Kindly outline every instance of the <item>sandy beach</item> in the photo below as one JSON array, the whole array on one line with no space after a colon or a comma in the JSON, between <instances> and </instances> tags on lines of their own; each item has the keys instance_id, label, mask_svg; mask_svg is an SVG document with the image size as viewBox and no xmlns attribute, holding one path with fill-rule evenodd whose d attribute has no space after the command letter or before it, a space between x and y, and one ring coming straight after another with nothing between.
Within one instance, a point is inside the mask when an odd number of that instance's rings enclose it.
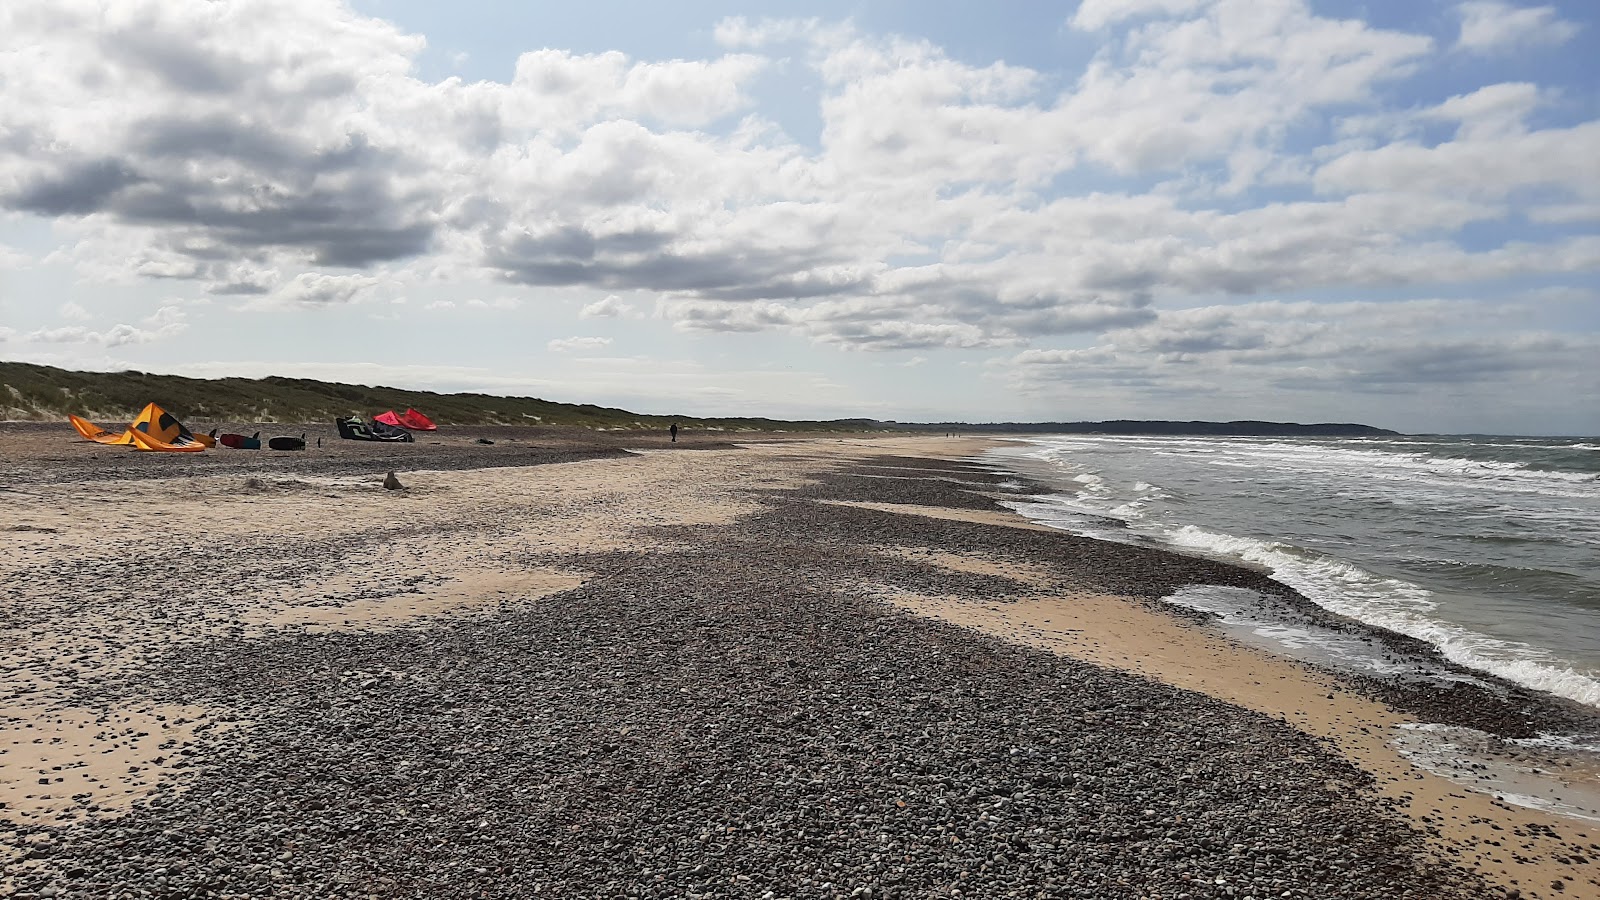
<instances>
[{"instance_id":1,"label":"sandy beach","mask_svg":"<svg viewBox=\"0 0 1600 900\"><path fill-rule=\"evenodd\" d=\"M498 430L427 437L415 445L359 445L314 432L305 454L217 451L175 458L77 442L66 427L0 425L4 673L0 705L0 891L19 897L1410 897L1600 897L1600 824L1513 805L1411 765L1393 742L1401 724L1445 720L1503 734L1578 712L1516 692L1442 698L1342 677L1241 645L1158 599L1189 583L1288 591L1258 573L1213 562L1069 536L1028 522L995 502L1027 488L969 461L987 445L979 438L686 434L675 445L658 435ZM1550 776L1575 793L1600 792L1597 773L1575 767ZM391 469L405 488L381 487Z\"/></svg>"}]
</instances>

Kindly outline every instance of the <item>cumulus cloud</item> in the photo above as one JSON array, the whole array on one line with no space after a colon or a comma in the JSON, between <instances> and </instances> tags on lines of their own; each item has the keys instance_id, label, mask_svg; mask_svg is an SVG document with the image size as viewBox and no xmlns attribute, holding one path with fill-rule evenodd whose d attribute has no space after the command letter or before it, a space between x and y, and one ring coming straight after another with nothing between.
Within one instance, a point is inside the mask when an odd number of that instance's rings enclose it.
<instances>
[{"instance_id":1,"label":"cumulus cloud","mask_svg":"<svg viewBox=\"0 0 1600 900\"><path fill-rule=\"evenodd\" d=\"M554 339L548 342L547 347L551 352L561 353L597 350L609 346L612 342L611 338L587 336L575 336L562 339Z\"/></svg>"},{"instance_id":2,"label":"cumulus cloud","mask_svg":"<svg viewBox=\"0 0 1600 900\"><path fill-rule=\"evenodd\" d=\"M1095 161L1123 173L1161 171L1205 161L1227 161L1235 191L1251 184L1263 159L1276 155L1293 126L1329 106L1370 102L1377 87L1408 75L1433 46L1428 37L1373 28L1361 22L1322 18L1298 0L1216 0L1203 4L1148 4L1180 10L1197 9L1197 16L1159 20L1129 32L1118 47L1129 61L1104 52L1089 66L1074 92L1062 100L1064 136Z\"/></svg>"},{"instance_id":3,"label":"cumulus cloud","mask_svg":"<svg viewBox=\"0 0 1600 900\"><path fill-rule=\"evenodd\" d=\"M1479 89L1471 93L1455 96L1419 114L1422 118L1457 122L1459 126L1458 136L1462 138L1488 137L1525 131L1525 120L1545 101L1536 85L1524 82L1494 84Z\"/></svg>"},{"instance_id":4,"label":"cumulus cloud","mask_svg":"<svg viewBox=\"0 0 1600 900\"><path fill-rule=\"evenodd\" d=\"M1566 128L1552 128L1528 132L1516 128L1464 129L1460 138L1429 147L1415 142L1399 142L1368 150L1356 150L1334 158L1316 170L1314 180L1318 189L1325 192L1380 192L1393 195L1412 194L1499 198L1524 188L1549 187L1566 196L1595 196L1594 161L1600 151L1600 120Z\"/></svg>"},{"instance_id":5,"label":"cumulus cloud","mask_svg":"<svg viewBox=\"0 0 1600 900\"><path fill-rule=\"evenodd\" d=\"M187 327L187 315L182 308L176 305L166 305L159 308L149 316L144 319L141 324L173 335Z\"/></svg>"},{"instance_id":6,"label":"cumulus cloud","mask_svg":"<svg viewBox=\"0 0 1600 900\"><path fill-rule=\"evenodd\" d=\"M658 63L636 62L616 51L586 56L548 49L524 53L518 60L506 101L506 111L525 124L534 123L546 128L570 128L615 116L655 121L674 126L703 126L748 106L750 101L741 87L766 65L760 56L736 55L710 61L680 60Z\"/></svg>"},{"instance_id":7,"label":"cumulus cloud","mask_svg":"<svg viewBox=\"0 0 1600 900\"><path fill-rule=\"evenodd\" d=\"M332 275L316 272L307 272L299 275L264 300L261 306L274 307L292 307L313 308L340 305L357 302L379 283L379 278L361 275Z\"/></svg>"},{"instance_id":8,"label":"cumulus cloud","mask_svg":"<svg viewBox=\"0 0 1600 900\"><path fill-rule=\"evenodd\" d=\"M169 246L197 239L240 257L280 250L318 264L360 266L425 250L438 221L438 187L425 178L380 108L402 84L421 39L400 34L387 24L323 2L174 4L134 0L106 13L90 2L24 3L9 10L0 41L0 73L10 97L30 99L8 104L8 136L0 174L0 197L9 208L51 217L101 216L125 226L152 230Z\"/></svg>"},{"instance_id":9,"label":"cumulus cloud","mask_svg":"<svg viewBox=\"0 0 1600 900\"><path fill-rule=\"evenodd\" d=\"M1538 46L1565 43L1578 33L1580 26L1560 18L1554 6L1523 7L1495 0L1472 0L1461 4L1457 8L1461 23L1457 47L1468 52L1490 54Z\"/></svg>"},{"instance_id":10,"label":"cumulus cloud","mask_svg":"<svg viewBox=\"0 0 1600 900\"><path fill-rule=\"evenodd\" d=\"M1178 357L1268 351L1274 331L1196 321L1185 337L1158 332L1190 297L1259 299L1318 290L1389 289L1520 276L1578 277L1600 265L1600 239L1561 226L1594 220L1600 122L1553 116L1560 93L1532 83L1471 84L1439 103L1397 102L1390 90L1443 55L1429 36L1321 14L1304 0L1082 0L1068 23L1102 42L1082 71L1059 73L953 55L933 42L814 20L723 20L714 35L726 52L703 59L653 60L550 48L522 53L508 82L417 78L423 38L329 0L184 4L130 0L109 11L87 0L14 4L0 11L0 77L10 102L0 136L0 207L60 223L77 237L63 254L88 281L186 280L223 303L301 312L376 299L391 280L475 280L485 299L429 302L423 309L509 309L549 288L651 292L666 326L697 332L783 331L823 345L870 350L1019 348L1075 336L1106 353ZM1462 48L1487 51L1552 42L1572 29L1550 10L1479 1L1462 5ZM787 135L756 106L757 85L779 67L817 92L815 142ZM1551 228L1520 241L1468 241L1465 231L1534 220ZM627 317L634 309L614 294L582 307L581 318ZM783 62L762 54L779 42L803 45ZM551 342L554 352L593 348L573 339ZM517 295L495 300L493 280Z\"/></svg>"},{"instance_id":11,"label":"cumulus cloud","mask_svg":"<svg viewBox=\"0 0 1600 900\"><path fill-rule=\"evenodd\" d=\"M620 299L617 295L611 294L601 299L585 305L580 311L580 318L626 318L635 315L634 308Z\"/></svg>"},{"instance_id":12,"label":"cumulus cloud","mask_svg":"<svg viewBox=\"0 0 1600 900\"><path fill-rule=\"evenodd\" d=\"M163 306L136 325L119 323L101 332L79 325L40 329L23 333L8 328L0 338L9 342L36 344L63 344L86 345L108 348L157 342L183 333L189 326L183 309L176 306Z\"/></svg>"},{"instance_id":13,"label":"cumulus cloud","mask_svg":"<svg viewBox=\"0 0 1600 900\"><path fill-rule=\"evenodd\" d=\"M918 309L913 302L894 298L879 300L838 301L807 306L793 306L768 301L748 303L721 301L667 301L660 304L658 313L680 330L694 332L751 332L784 329L822 343L863 350L897 350L939 348L966 349L999 346L1018 342L1012 337L995 336L982 327L953 320L949 311L933 307Z\"/></svg>"}]
</instances>

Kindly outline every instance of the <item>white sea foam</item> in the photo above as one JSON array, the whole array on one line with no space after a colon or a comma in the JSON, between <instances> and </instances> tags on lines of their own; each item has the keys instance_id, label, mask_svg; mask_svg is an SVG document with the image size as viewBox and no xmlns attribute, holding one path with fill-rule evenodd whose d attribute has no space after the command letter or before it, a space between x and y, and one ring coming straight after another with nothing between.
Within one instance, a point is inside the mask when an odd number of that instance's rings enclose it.
<instances>
[{"instance_id":1,"label":"white sea foam","mask_svg":"<svg viewBox=\"0 0 1600 900\"><path fill-rule=\"evenodd\" d=\"M1566 753L1579 753L1600 757L1600 735L1574 735L1550 733L1545 733L1533 738L1512 739L1510 743L1533 749L1557 750Z\"/></svg>"},{"instance_id":2,"label":"white sea foam","mask_svg":"<svg viewBox=\"0 0 1600 900\"><path fill-rule=\"evenodd\" d=\"M1001 452L1064 493L1007 504L1033 519L1079 534L1128 543L1165 545L1259 567L1331 611L1427 641L1453 662L1594 706L1600 706L1600 666L1591 635L1596 618L1585 603L1594 580L1583 574L1600 539L1600 483L1593 472L1533 470L1515 452L1549 453L1516 441L1497 451L1489 441L1325 440L1076 436L1030 439L1024 449ZM1476 560L1475 566L1494 566L1493 576L1450 569L1449 560ZM1506 459L1473 460L1463 454L1505 453ZM1262 531L1280 537L1276 541L1239 536ZM1555 450L1573 447L1542 440Z\"/></svg>"},{"instance_id":3,"label":"white sea foam","mask_svg":"<svg viewBox=\"0 0 1600 900\"><path fill-rule=\"evenodd\" d=\"M1109 514L1125 521L1131 521L1144 518L1145 514L1145 504L1143 500L1136 500L1114 506L1109 509Z\"/></svg>"},{"instance_id":4,"label":"white sea foam","mask_svg":"<svg viewBox=\"0 0 1600 900\"><path fill-rule=\"evenodd\" d=\"M1600 792L1586 784L1567 781L1553 774L1550 769L1531 765L1503 753L1500 739L1475 729L1437 724L1403 724L1394 732L1393 745L1413 764L1476 791L1493 795L1508 803L1589 821L1600 822ZM1529 742L1506 742L1528 748Z\"/></svg>"},{"instance_id":5,"label":"white sea foam","mask_svg":"<svg viewBox=\"0 0 1600 900\"><path fill-rule=\"evenodd\" d=\"M1228 631L1246 642L1280 654L1341 669L1363 671L1381 675L1398 675L1412 672L1411 664L1388 659L1381 646L1377 647L1359 637L1305 623L1293 624L1283 618L1276 618L1268 611L1271 601L1256 591L1226 586L1198 585L1185 587L1161 599L1166 602L1215 615Z\"/></svg>"},{"instance_id":6,"label":"white sea foam","mask_svg":"<svg viewBox=\"0 0 1600 900\"><path fill-rule=\"evenodd\" d=\"M1280 543L1210 532L1193 526L1182 526L1167 533L1170 544L1210 555L1236 558L1263 567L1275 578L1301 592L1307 598L1336 613L1428 642L1453 662L1588 705L1600 707L1600 680L1551 661L1547 652L1524 643L1494 638L1429 616L1437 607L1431 592L1408 582L1376 575L1348 562Z\"/></svg>"},{"instance_id":7,"label":"white sea foam","mask_svg":"<svg viewBox=\"0 0 1600 900\"><path fill-rule=\"evenodd\" d=\"M1209 464L1237 468L1276 468L1305 476L1320 473L1344 477L1353 474L1382 481L1415 481L1446 487L1471 487L1487 490L1526 491L1578 498L1600 498L1600 477L1594 473L1532 469L1526 461L1472 459L1408 449L1408 445L1372 442L1372 448L1326 443L1294 443L1277 441L1104 437L1099 443L1145 450L1154 454L1171 456L1205 454ZM1094 450L1093 444L1078 442L1073 450Z\"/></svg>"}]
</instances>

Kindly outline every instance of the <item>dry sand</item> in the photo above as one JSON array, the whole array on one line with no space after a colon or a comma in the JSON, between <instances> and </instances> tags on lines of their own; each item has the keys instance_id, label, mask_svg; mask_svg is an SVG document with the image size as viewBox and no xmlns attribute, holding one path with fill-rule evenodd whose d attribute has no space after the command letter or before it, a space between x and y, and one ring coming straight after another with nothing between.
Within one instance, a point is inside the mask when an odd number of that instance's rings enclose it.
<instances>
[{"instance_id":1,"label":"dry sand","mask_svg":"<svg viewBox=\"0 0 1600 900\"><path fill-rule=\"evenodd\" d=\"M249 727L210 710L135 703L88 705L94 684L184 642L275 631L394 628L530 603L582 584L584 572L523 566L524 556L610 550L647 553L664 541L649 527L734 523L760 507L750 492L799 487L819 473L880 454L960 459L984 448L980 439L826 437L693 452L692 440L626 457L527 467L400 473L405 490L384 491L381 469L365 475L209 474L194 477L52 482L46 477L0 485L0 532L8 538L0 576L9 586L0 605L5 681L0 690L0 825L114 817L159 786L180 790L197 729ZM1389 742L1403 716L1320 672L1228 641L1216 632L1132 598L1082 592L1027 562L968 551L932 553L886 544L875 551L963 572L1006 576L1027 588L1007 603L987 603L860 585L860 590L906 609L1020 643L1193 690L1284 720L1327 743L1378 780L1378 790L1431 837L1436 851L1528 896L1600 896L1592 868L1573 859L1571 845L1595 846L1600 826L1505 804L1412 766ZM873 503L872 509L1021 529L1040 528L1004 511ZM160 591L125 589L130 578ZM1591 772L1572 776L1600 789ZM51 450L87 456L91 447ZM40 583L39 572L59 573L56 581ZM912 466L890 475L919 478ZM304 590L307 572L320 589Z\"/></svg>"}]
</instances>

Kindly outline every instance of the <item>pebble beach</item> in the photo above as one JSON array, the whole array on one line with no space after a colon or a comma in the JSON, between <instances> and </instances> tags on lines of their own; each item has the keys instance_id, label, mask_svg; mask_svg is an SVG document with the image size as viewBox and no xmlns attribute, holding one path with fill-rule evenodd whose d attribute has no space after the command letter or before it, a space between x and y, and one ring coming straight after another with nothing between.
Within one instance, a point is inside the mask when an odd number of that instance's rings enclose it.
<instances>
[{"instance_id":1,"label":"pebble beach","mask_svg":"<svg viewBox=\"0 0 1600 900\"><path fill-rule=\"evenodd\" d=\"M1410 765L1389 740L1401 723L1442 720L1512 737L1583 719L1590 712L1508 684L1442 696L1395 681L1350 679L1240 645L1159 598L1187 585L1229 585L1297 598L1261 573L1216 562L1069 535L1030 523L999 504L1029 488L977 464L982 438L818 436L612 435L508 429L386 447L325 440L301 454L213 450L182 460L77 442L64 427L0 424L0 532L7 536L0 618L0 894L22 898L913 897L1348 898L1600 897L1600 823L1515 806ZM1593 771L1563 774L1579 789L1600 785Z\"/></svg>"}]
</instances>

